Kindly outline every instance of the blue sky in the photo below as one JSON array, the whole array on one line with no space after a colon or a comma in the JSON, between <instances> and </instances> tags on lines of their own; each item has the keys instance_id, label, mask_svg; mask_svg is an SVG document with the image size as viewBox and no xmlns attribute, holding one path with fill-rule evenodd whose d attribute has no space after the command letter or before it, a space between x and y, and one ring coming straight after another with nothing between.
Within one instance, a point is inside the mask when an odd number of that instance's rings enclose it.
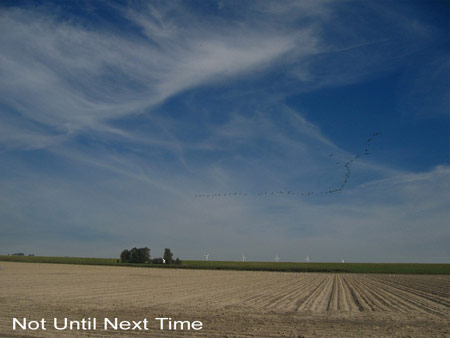
<instances>
[{"instance_id":1,"label":"blue sky","mask_svg":"<svg viewBox=\"0 0 450 338\"><path fill-rule=\"evenodd\" d=\"M445 1L253 1L45 2L3 1L0 10L0 166L0 253L22 252L49 255L116 257L123 248L149 246L153 257L160 256L166 246L183 259L201 259L207 251L212 259L237 260L244 252L249 260L272 260L276 253L284 261L302 261L308 255L315 261L447 262L450 258L449 133L449 3ZM346 174L345 163L364 151L366 141L374 132L383 132L370 142L370 154L351 163L351 174L342 192L320 194L340 186ZM194 197L221 193L220 197ZM241 195L221 196L235 191Z\"/></svg>"}]
</instances>

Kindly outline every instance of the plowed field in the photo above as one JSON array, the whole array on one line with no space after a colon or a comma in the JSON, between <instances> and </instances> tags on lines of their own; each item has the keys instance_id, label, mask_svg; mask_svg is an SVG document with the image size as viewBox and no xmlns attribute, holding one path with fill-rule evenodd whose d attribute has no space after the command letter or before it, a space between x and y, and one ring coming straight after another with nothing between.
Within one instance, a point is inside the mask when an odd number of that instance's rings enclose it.
<instances>
[{"instance_id":1,"label":"plowed field","mask_svg":"<svg viewBox=\"0 0 450 338\"><path fill-rule=\"evenodd\" d=\"M0 337L64 337L81 336L104 337L114 336L181 337L342 337L439 337L450 336L450 275L399 275L298 273L153 269L122 267L107 267L0 262ZM99 322L106 318L118 318L122 320L136 320L149 319L149 331L104 331L102 327L94 331L55 331L51 327L46 331L12 330L12 317L52 321L54 317L76 320L95 317ZM199 331L161 331L155 317L170 317L176 320L201 320L205 328Z\"/></svg>"}]
</instances>

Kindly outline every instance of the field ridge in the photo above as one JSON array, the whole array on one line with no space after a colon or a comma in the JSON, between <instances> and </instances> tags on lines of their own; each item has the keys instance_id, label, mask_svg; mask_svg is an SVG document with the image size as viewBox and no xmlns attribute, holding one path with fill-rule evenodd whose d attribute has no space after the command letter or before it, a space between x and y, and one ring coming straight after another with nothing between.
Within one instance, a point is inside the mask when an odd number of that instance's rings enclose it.
<instances>
[{"instance_id":1,"label":"field ridge","mask_svg":"<svg viewBox=\"0 0 450 338\"><path fill-rule=\"evenodd\" d=\"M328 263L276 262L250 262L228 261L199 261L189 260L183 261L181 265L119 263L118 259L110 258L57 257L43 256L28 256L0 255L0 261L38 263L67 264L93 265L114 266L127 266L149 268L166 268L189 269L222 270L261 271L298 272L346 273L369 273L392 274L439 274L446 275L450 274L450 264L432 263Z\"/></svg>"}]
</instances>

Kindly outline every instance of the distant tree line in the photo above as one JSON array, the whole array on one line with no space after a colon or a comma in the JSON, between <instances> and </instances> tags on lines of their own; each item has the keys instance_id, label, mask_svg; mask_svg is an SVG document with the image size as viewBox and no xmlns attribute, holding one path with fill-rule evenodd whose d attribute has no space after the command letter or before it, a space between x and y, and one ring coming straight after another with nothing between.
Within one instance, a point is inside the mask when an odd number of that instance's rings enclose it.
<instances>
[{"instance_id":1,"label":"distant tree line","mask_svg":"<svg viewBox=\"0 0 450 338\"><path fill-rule=\"evenodd\" d=\"M165 248L163 258L155 258L151 259L150 253L150 249L147 247L141 248L137 248L135 247L130 250L127 249L123 250L120 256L120 263L129 263L152 264L181 264L181 260L179 258L173 259L173 254L169 248Z\"/></svg>"}]
</instances>

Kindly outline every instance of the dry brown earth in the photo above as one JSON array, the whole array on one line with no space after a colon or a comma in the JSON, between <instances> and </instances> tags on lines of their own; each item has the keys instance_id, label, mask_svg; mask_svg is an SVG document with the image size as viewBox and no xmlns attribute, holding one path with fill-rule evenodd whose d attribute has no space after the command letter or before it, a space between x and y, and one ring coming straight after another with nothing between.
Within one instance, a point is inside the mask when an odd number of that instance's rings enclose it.
<instances>
[{"instance_id":1,"label":"dry brown earth","mask_svg":"<svg viewBox=\"0 0 450 338\"><path fill-rule=\"evenodd\" d=\"M141 336L152 337L440 337L450 336L450 276L412 275L340 274L187 270L38 264L0 262L0 337L70 337L75 336L108 337L120 336L127 337ZM136 320L149 319L149 331L103 331L102 327L94 331L22 331L12 331L12 317L52 321L54 317L76 319L95 317L100 321L117 317L123 320ZM176 320L200 320L205 324L202 331L161 331L154 318L161 316L170 317Z\"/></svg>"}]
</instances>

